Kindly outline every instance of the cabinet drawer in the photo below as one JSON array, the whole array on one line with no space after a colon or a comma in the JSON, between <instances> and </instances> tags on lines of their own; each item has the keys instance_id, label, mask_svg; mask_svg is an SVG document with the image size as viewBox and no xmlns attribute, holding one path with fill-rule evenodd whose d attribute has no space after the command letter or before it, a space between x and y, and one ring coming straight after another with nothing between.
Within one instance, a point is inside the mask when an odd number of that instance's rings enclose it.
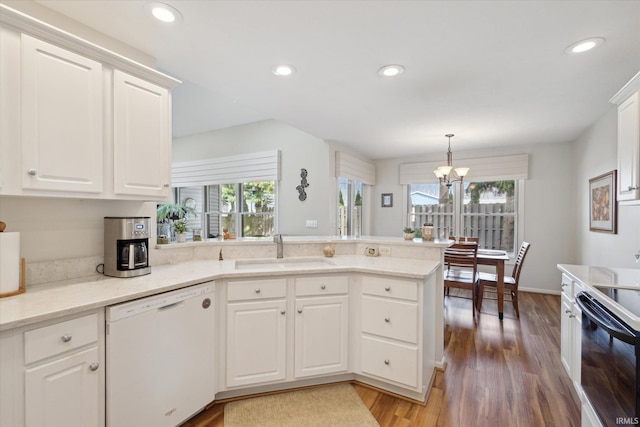
<instances>
[{"instance_id":1,"label":"cabinet drawer","mask_svg":"<svg viewBox=\"0 0 640 427\"><path fill-rule=\"evenodd\" d=\"M257 300L275 298L282 298L286 297L287 289L286 279L269 279L267 280L237 281L229 282L227 288L227 301L253 300Z\"/></svg>"},{"instance_id":2,"label":"cabinet drawer","mask_svg":"<svg viewBox=\"0 0 640 427\"><path fill-rule=\"evenodd\" d=\"M348 277L308 277L304 278L297 278L295 284L295 292L296 296L310 296L336 294L346 294L348 291Z\"/></svg>"},{"instance_id":3,"label":"cabinet drawer","mask_svg":"<svg viewBox=\"0 0 640 427\"><path fill-rule=\"evenodd\" d=\"M569 277L564 274L562 274L561 285L561 289L564 294L573 299L574 292L573 287L573 282Z\"/></svg>"},{"instance_id":4,"label":"cabinet drawer","mask_svg":"<svg viewBox=\"0 0 640 427\"><path fill-rule=\"evenodd\" d=\"M362 337L362 369L363 373L372 375L400 383L415 388L418 382L418 351L416 346L397 344L387 342L373 338Z\"/></svg>"},{"instance_id":5,"label":"cabinet drawer","mask_svg":"<svg viewBox=\"0 0 640 427\"><path fill-rule=\"evenodd\" d=\"M362 331L364 332L417 344L418 330L418 308L417 303L378 298L367 296L363 296L362 301Z\"/></svg>"},{"instance_id":6,"label":"cabinet drawer","mask_svg":"<svg viewBox=\"0 0 640 427\"><path fill-rule=\"evenodd\" d=\"M395 279L378 277L368 277L363 280L362 292L365 294L381 296L414 301L418 301L418 287L417 282L399 280Z\"/></svg>"},{"instance_id":7,"label":"cabinet drawer","mask_svg":"<svg viewBox=\"0 0 640 427\"><path fill-rule=\"evenodd\" d=\"M29 364L88 344L96 342L98 338L98 321L97 314L92 314L87 316L28 331L24 333L25 356L25 364Z\"/></svg>"}]
</instances>

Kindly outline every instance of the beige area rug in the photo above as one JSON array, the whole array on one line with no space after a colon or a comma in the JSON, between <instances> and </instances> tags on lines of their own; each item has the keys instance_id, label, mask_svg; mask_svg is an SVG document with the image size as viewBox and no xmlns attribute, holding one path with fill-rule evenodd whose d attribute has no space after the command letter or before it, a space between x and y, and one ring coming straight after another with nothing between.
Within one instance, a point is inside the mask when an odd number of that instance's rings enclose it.
<instances>
[{"instance_id":1,"label":"beige area rug","mask_svg":"<svg viewBox=\"0 0 640 427\"><path fill-rule=\"evenodd\" d=\"M246 427L261 426L286 427L290 426L301 427L360 427L379 426L376 420L350 384L344 383L276 394L231 402L224 406L224 427Z\"/></svg>"}]
</instances>

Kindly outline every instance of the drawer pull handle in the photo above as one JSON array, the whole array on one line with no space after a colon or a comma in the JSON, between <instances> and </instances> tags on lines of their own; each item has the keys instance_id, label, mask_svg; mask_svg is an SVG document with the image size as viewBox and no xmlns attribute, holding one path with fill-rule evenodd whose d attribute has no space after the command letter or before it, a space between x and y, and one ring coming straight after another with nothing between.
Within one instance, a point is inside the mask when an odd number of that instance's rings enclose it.
<instances>
[{"instance_id":1,"label":"drawer pull handle","mask_svg":"<svg viewBox=\"0 0 640 427\"><path fill-rule=\"evenodd\" d=\"M565 283L561 283L561 287L565 287L569 285Z\"/></svg>"},{"instance_id":2,"label":"drawer pull handle","mask_svg":"<svg viewBox=\"0 0 640 427\"><path fill-rule=\"evenodd\" d=\"M565 313L571 313L571 310L569 309L565 309Z\"/></svg>"},{"instance_id":3,"label":"drawer pull handle","mask_svg":"<svg viewBox=\"0 0 640 427\"><path fill-rule=\"evenodd\" d=\"M258 288L256 290L255 288L255 293L258 294L262 291Z\"/></svg>"},{"instance_id":4,"label":"drawer pull handle","mask_svg":"<svg viewBox=\"0 0 640 427\"><path fill-rule=\"evenodd\" d=\"M89 368L91 371L95 371L99 369L99 363L92 363L89 367Z\"/></svg>"},{"instance_id":5,"label":"drawer pull handle","mask_svg":"<svg viewBox=\"0 0 640 427\"><path fill-rule=\"evenodd\" d=\"M390 363L390 361L391 360L387 359L384 361L385 365L389 365Z\"/></svg>"},{"instance_id":6,"label":"drawer pull handle","mask_svg":"<svg viewBox=\"0 0 640 427\"><path fill-rule=\"evenodd\" d=\"M385 291L388 291L386 292L390 291L391 288L388 286L386 288L385 286Z\"/></svg>"},{"instance_id":7,"label":"drawer pull handle","mask_svg":"<svg viewBox=\"0 0 640 427\"><path fill-rule=\"evenodd\" d=\"M385 319L384 319L386 323L390 323L390 317L385 317Z\"/></svg>"},{"instance_id":8,"label":"drawer pull handle","mask_svg":"<svg viewBox=\"0 0 640 427\"><path fill-rule=\"evenodd\" d=\"M573 314L571 314L567 317L571 318L575 318L577 316Z\"/></svg>"},{"instance_id":9,"label":"drawer pull handle","mask_svg":"<svg viewBox=\"0 0 640 427\"><path fill-rule=\"evenodd\" d=\"M326 287L323 283L323 285L321 285L321 289L323 290L327 288Z\"/></svg>"},{"instance_id":10,"label":"drawer pull handle","mask_svg":"<svg viewBox=\"0 0 640 427\"><path fill-rule=\"evenodd\" d=\"M296 311L299 313L302 313L303 312L302 308L300 308Z\"/></svg>"},{"instance_id":11,"label":"drawer pull handle","mask_svg":"<svg viewBox=\"0 0 640 427\"><path fill-rule=\"evenodd\" d=\"M69 342L72 340L72 335L68 334L66 334L61 337L62 342L68 343Z\"/></svg>"}]
</instances>

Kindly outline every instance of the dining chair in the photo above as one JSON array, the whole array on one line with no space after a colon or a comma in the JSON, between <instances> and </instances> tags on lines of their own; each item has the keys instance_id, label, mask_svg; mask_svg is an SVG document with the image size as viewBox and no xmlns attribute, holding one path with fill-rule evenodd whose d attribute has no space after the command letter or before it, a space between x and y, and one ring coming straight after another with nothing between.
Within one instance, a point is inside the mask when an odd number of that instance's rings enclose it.
<instances>
[{"instance_id":1,"label":"dining chair","mask_svg":"<svg viewBox=\"0 0 640 427\"><path fill-rule=\"evenodd\" d=\"M516 315L519 319L518 296L518 287L520 275L525 258L530 248L530 243L523 241L518 253L511 276L504 276L504 289L505 295L510 295ZM479 276L477 298L477 311L481 310L485 287L490 287L492 292L496 292L497 286L497 275L488 273L480 272Z\"/></svg>"},{"instance_id":2,"label":"dining chair","mask_svg":"<svg viewBox=\"0 0 640 427\"><path fill-rule=\"evenodd\" d=\"M473 243L456 243L445 249L444 258L446 269L444 273L444 288L447 296L449 293L449 289L452 288L471 290L472 296L472 309L474 317L477 297L477 283L478 279L477 262L477 255L478 245Z\"/></svg>"}]
</instances>

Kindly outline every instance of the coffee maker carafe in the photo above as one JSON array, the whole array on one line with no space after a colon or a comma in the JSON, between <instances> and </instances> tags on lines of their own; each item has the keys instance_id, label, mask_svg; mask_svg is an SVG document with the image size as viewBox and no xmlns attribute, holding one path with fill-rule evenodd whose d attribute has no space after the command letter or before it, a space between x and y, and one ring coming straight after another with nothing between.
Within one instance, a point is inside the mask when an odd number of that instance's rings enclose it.
<instances>
[{"instance_id":1,"label":"coffee maker carafe","mask_svg":"<svg viewBox=\"0 0 640 427\"><path fill-rule=\"evenodd\" d=\"M104 275L116 277L131 277L149 274L151 270L148 257L148 248L150 224L150 217L104 217Z\"/></svg>"}]
</instances>

